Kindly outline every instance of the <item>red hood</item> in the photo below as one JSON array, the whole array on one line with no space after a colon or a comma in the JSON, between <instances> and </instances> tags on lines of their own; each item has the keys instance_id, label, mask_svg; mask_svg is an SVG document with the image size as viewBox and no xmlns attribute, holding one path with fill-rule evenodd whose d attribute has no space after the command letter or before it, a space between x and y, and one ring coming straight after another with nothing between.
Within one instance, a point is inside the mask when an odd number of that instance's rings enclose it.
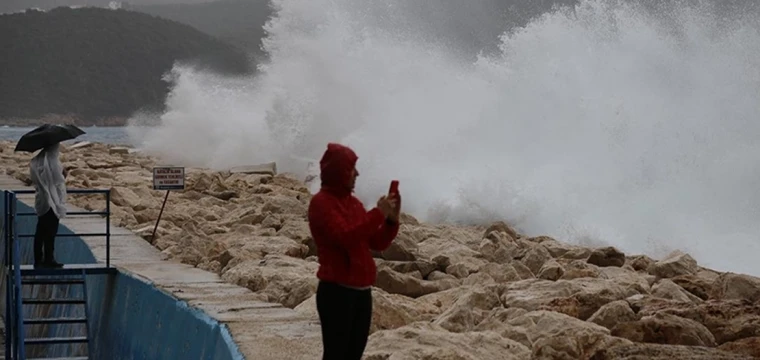
<instances>
[{"instance_id":1,"label":"red hood","mask_svg":"<svg viewBox=\"0 0 760 360\"><path fill-rule=\"evenodd\" d=\"M323 187L345 194L350 194L353 190L350 185L352 173L358 159L358 157L353 150L348 147L334 143L329 143L325 152L320 162L321 174L321 183Z\"/></svg>"}]
</instances>

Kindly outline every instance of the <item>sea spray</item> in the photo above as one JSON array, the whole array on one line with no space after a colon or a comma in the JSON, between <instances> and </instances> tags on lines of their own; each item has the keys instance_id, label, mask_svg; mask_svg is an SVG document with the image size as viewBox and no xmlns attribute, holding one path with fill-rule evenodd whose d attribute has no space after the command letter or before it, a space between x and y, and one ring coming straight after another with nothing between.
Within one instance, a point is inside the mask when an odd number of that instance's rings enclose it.
<instances>
[{"instance_id":1,"label":"sea spray","mask_svg":"<svg viewBox=\"0 0 760 360\"><path fill-rule=\"evenodd\" d=\"M760 147L755 140L760 129L760 29L756 17L718 11L711 5L674 5L657 10L638 4L596 0L583 1L575 7L554 9L518 28L503 27L490 46L484 30L480 49L454 41L476 24L494 27L496 13L451 11L452 28L408 15L409 2L361 0L274 0L275 15L265 28L270 36L263 42L271 60L256 78L226 78L177 66L172 73L172 89L159 125L138 137L144 148L172 162L218 168L276 160L280 169L305 175L307 163L301 159L319 159L328 140L350 144L360 156L357 194L370 206L386 190L390 179L400 179L404 208L425 221L479 223L503 218L529 235L548 234L565 241L612 244L626 251L660 256L674 248L689 252L703 264L720 269L760 274L755 258L760 251ZM475 9L482 1L470 1Z\"/></svg>"}]
</instances>

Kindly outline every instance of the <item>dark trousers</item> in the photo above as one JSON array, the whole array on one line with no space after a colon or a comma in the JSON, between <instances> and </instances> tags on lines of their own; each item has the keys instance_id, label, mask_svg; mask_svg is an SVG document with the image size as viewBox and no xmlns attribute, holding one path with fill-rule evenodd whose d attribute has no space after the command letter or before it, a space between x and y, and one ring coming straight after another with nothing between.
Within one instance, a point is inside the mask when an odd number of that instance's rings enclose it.
<instances>
[{"instance_id":1,"label":"dark trousers","mask_svg":"<svg viewBox=\"0 0 760 360\"><path fill-rule=\"evenodd\" d=\"M34 260L36 264L53 261L54 260L54 242L59 226L59 219L51 208L50 210L43 215L38 217L34 239Z\"/></svg>"},{"instance_id":2,"label":"dark trousers","mask_svg":"<svg viewBox=\"0 0 760 360\"><path fill-rule=\"evenodd\" d=\"M334 283L320 282L317 291L317 308L321 325L323 345L323 360L360 360L366 347L372 316L372 295L370 289L364 290L351 289Z\"/></svg>"}]
</instances>

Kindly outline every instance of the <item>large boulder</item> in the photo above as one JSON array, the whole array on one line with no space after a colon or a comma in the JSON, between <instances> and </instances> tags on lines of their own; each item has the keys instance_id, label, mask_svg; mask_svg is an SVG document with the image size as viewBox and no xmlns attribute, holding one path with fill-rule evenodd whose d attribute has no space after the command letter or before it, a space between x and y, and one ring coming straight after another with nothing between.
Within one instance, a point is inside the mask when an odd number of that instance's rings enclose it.
<instances>
[{"instance_id":1,"label":"large boulder","mask_svg":"<svg viewBox=\"0 0 760 360\"><path fill-rule=\"evenodd\" d=\"M423 322L419 322L393 330L378 332L370 336L363 360L433 360L490 359L513 360L522 360L530 357L531 350L522 344L504 337L494 332L474 332L452 333L437 325Z\"/></svg>"},{"instance_id":2,"label":"large boulder","mask_svg":"<svg viewBox=\"0 0 760 360\"><path fill-rule=\"evenodd\" d=\"M624 253L613 247L604 247L596 249L592 252L587 260L588 263L598 266L603 267L613 266L616 267L622 267L625 263L626 258Z\"/></svg>"},{"instance_id":3,"label":"large boulder","mask_svg":"<svg viewBox=\"0 0 760 360\"><path fill-rule=\"evenodd\" d=\"M705 326L695 321L666 313L656 313L651 316L645 316L639 320L622 323L615 326L612 330L612 335L628 339L635 342L640 342L677 345L702 346L712 347L716 345L714 336L710 332Z\"/></svg>"},{"instance_id":4,"label":"large boulder","mask_svg":"<svg viewBox=\"0 0 760 360\"><path fill-rule=\"evenodd\" d=\"M632 343L613 346L608 348L604 348L599 350L590 357L590 360L668 360L678 359L699 360L750 360L754 357L737 354L707 347L675 345L651 344Z\"/></svg>"},{"instance_id":5,"label":"large boulder","mask_svg":"<svg viewBox=\"0 0 760 360\"><path fill-rule=\"evenodd\" d=\"M672 278L681 275L688 275L697 273L699 269L696 261L690 255L677 252L668 256L664 259L656 262L650 265L647 270L651 274L661 278Z\"/></svg>"},{"instance_id":6,"label":"large boulder","mask_svg":"<svg viewBox=\"0 0 760 360\"><path fill-rule=\"evenodd\" d=\"M400 273L389 268L385 267L378 270L377 275L376 286L392 294L399 294L416 298L427 294L441 291L458 285L457 281L447 280L442 280L432 281L426 280L407 274Z\"/></svg>"}]
</instances>

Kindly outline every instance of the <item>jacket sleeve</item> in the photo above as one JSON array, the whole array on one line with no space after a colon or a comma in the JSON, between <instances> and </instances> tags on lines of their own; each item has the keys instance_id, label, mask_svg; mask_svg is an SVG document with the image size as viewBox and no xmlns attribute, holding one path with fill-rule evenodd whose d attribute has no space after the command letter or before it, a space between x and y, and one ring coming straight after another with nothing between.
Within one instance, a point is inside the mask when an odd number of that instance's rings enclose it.
<instances>
[{"instance_id":1,"label":"jacket sleeve","mask_svg":"<svg viewBox=\"0 0 760 360\"><path fill-rule=\"evenodd\" d=\"M351 248L361 244L360 239L366 239L371 238L381 225L385 219L382 213L379 209L375 208L365 213L362 217L350 222L345 220L335 210L337 206L330 198L324 197L314 197L309 205L308 215L310 226L321 233L323 239L345 248Z\"/></svg>"},{"instance_id":2,"label":"jacket sleeve","mask_svg":"<svg viewBox=\"0 0 760 360\"><path fill-rule=\"evenodd\" d=\"M399 224L396 222L387 221L378 229L377 229L370 239L370 248L375 251L383 251L387 249L397 235L399 230Z\"/></svg>"}]
</instances>

